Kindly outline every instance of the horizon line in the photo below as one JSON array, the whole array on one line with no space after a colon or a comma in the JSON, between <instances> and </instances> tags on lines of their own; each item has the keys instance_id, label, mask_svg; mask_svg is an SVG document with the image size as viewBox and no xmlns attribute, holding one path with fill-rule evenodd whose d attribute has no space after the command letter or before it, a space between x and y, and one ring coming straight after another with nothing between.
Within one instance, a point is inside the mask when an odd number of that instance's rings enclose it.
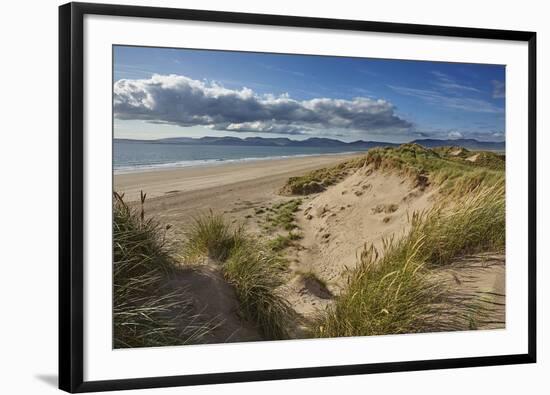
<instances>
[{"instance_id":1,"label":"horizon line","mask_svg":"<svg viewBox=\"0 0 550 395\"><path fill-rule=\"evenodd\" d=\"M205 138L229 138L241 140L254 139L252 138L267 140L284 139L295 142L300 142L315 139L337 141L345 144L349 144L359 142L365 142L395 144L399 145L412 143L416 141L430 140L439 141L475 141L481 143L504 143L505 145L506 140L498 141L492 141L480 140L473 138L444 139L440 138L431 138L429 137L413 139L406 142L393 142L374 140L365 140L361 139L348 142L334 138L324 137L309 137L303 140L297 140L286 137L262 137L260 136L250 137L223 136L210 136L197 137L185 137L187 136L169 137L152 139L117 137L113 137L113 140L147 141L157 141L178 139L185 138L185 139L198 140Z\"/></svg>"}]
</instances>

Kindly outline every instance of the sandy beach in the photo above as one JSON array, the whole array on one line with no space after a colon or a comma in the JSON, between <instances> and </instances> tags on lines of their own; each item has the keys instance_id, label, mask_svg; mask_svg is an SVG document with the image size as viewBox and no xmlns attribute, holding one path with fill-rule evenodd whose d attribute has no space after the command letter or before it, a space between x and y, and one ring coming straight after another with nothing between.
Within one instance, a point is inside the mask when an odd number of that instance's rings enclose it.
<instances>
[{"instance_id":1,"label":"sandy beach","mask_svg":"<svg viewBox=\"0 0 550 395\"><path fill-rule=\"evenodd\" d=\"M160 218L163 222L174 225L174 231L177 235L192 217L211 210L228 214L235 220L246 221L246 215L256 207L270 202L284 199L277 192L289 177L301 175L315 169L331 166L361 154L338 154L255 161L222 165L189 167L175 169L119 174L114 176L114 190L125 195L125 200L129 202L138 202L141 189L147 194L146 207L147 214Z\"/></svg>"}]
</instances>

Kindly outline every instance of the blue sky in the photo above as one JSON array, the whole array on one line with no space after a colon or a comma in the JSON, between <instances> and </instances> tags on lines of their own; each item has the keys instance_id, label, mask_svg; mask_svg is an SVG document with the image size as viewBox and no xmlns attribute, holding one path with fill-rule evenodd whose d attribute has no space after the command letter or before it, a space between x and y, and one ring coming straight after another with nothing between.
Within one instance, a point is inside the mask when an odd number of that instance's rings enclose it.
<instances>
[{"instance_id":1,"label":"blue sky","mask_svg":"<svg viewBox=\"0 0 550 395\"><path fill-rule=\"evenodd\" d=\"M301 139L311 137L326 137L349 141L360 139L397 142L403 142L421 138L473 138L486 141L503 141L505 130L505 67L498 65L491 65L356 58L153 48L116 46L114 50L114 89L115 137L149 139L180 136L198 137L227 135L241 137L256 136Z\"/></svg>"}]
</instances>

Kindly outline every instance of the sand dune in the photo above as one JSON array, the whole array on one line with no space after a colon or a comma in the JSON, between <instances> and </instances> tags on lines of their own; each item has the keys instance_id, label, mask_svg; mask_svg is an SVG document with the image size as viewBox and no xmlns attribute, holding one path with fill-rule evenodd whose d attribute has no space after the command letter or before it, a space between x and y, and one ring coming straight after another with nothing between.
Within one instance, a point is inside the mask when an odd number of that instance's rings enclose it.
<instances>
[{"instance_id":1,"label":"sand dune","mask_svg":"<svg viewBox=\"0 0 550 395\"><path fill-rule=\"evenodd\" d=\"M400 238L409 228L408 218L414 212L429 210L437 199L438 189L430 187L417 187L407 178L394 173L379 171L364 167L353 172L340 182L319 193L303 197L295 222L303 238L284 251L290 263L286 283L277 291L287 299L298 314L307 319L332 303L334 299L346 286L347 270L355 267L358 253L368 242L382 252L382 240L393 237ZM147 192L146 212L172 225L170 236L181 241L191 218L210 209L223 213L234 222L243 223L248 231L266 237L257 210L296 198L280 195L279 191L289 177L304 174L312 170L333 165L353 157L353 155L328 155L316 157L297 158L198 168L191 168L119 175L115 175L115 190L125 193L129 201L136 201L140 190ZM502 328L504 320L504 257L492 257L492 265L482 264L488 260L474 257L437 272L438 278L450 284L458 291L474 295L487 294L491 304L497 307L491 319L480 328ZM211 287L208 291L197 289L198 302L209 315L215 316L217 311L229 325L220 332L222 338L230 333L233 341L249 340L256 336L254 329L245 326L239 329L236 304L232 290L220 285L223 281L215 271L206 268L198 273L193 272L179 280L192 288ZM221 304L219 297L226 298Z\"/></svg>"},{"instance_id":2,"label":"sand dune","mask_svg":"<svg viewBox=\"0 0 550 395\"><path fill-rule=\"evenodd\" d=\"M373 243L381 252L382 239L401 235L408 230L408 216L415 212L429 209L433 204L434 191L430 189L420 190L398 175L379 172L372 172L368 169L360 169L340 183L315 196L302 205L302 209L298 216L298 224L304 237L300 243L301 247L290 254L292 258L291 269L297 272L312 272L325 282L330 292L337 295L346 284L345 270L355 268L357 253L367 244ZM307 314L331 302L303 290L302 284L298 281L292 281L284 292L299 312Z\"/></svg>"}]
</instances>

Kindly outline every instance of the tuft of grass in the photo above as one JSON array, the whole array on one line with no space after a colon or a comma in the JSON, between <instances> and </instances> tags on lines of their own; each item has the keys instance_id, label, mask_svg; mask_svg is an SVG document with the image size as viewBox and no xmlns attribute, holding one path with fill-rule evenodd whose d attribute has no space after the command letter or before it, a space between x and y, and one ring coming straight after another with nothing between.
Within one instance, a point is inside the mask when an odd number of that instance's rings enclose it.
<instances>
[{"instance_id":1,"label":"tuft of grass","mask_svg":"<svg viewBox=\"0 0 550 395\"><path fill-rule=\"evenodd\" d=\"M293 241L300 240L303 236L299 233L293 232L289 232L285 235L277 235L275 238L268 241L267 245L272 251L277 252L281 251L290 246L293 245Z\"/></svg>"},{"instance_id":2,"label":"tuft of grass","mask_svg":"<svg viewBox=\"0 0 550 395\"><path fill-rule=\"evenodd\" d=\"M192 298L184 289L172 290L166 287L167 280L177 269L172 258L170 247L165 243L164 228L152 219L146 219L144 210L145 194L141 195L140 211L131 208L124 202L123 196L115 192L113 198L113 334L114 348L135 347L146 347L200 343L203 338L213 327L210 323L204 321L200 315L194 313Z\"/></svg>"},{"instance_id":3,"label":"tuft of grass","mask_svg":"<svg viewBox=\"0 0 550 395\"><path fill-rule=\"evenodd\" d=\"M288 328L293 317L293 310L285 299L276 293L275 289L282 284L282 272L284 268L277 256L273 255L269 250L264 248L255 241L249 240L235 247L223 267L224 275L228 282L234 286L242 311L246 317L257 324L264 337L273 340L289 338Z\"/></svg>"},{"instance_id":4,"label":"tuft of grass","mask_svg":"<svg viewBox=\"0 0 550 395\"><path fill-rule=\"evenodd\" d=\"M365 163L365 157L361 157L346 161L331 167L314 170L302 176L294 177L289 178L285 185L281 188L280 193L284 195L307 195L324 191L328 187L342 181L351 171L362 167Z\"/></svg>"},{"instance_id":5,"label":"tuft of grass","mask_svg":"<svg viewBox=\"0 0 550 395\"><path fill-rule=\"evenodd\" d=\"M272 229L275 228L281 228L285 230L290 231L298 227L295 223L295 214L299 209L302 203L302 199L293 199L288 201L279 203L274 205L270 213L265 217L268 223L268 227Z\"/></svg>"},{"instance_id":6,"label":"tuft of grass","mask_svg":"<svg viewBox=\"0 0 550 395\"><path fill-rule=\"evenodd\" d=\"M384 257L380 259L373 246L365 247L359 258L359 264L350 277L347 290L337 298L336 303L319 316L312 326L313 337L366 336L433 331L437 324L433 307L442 292L437 284L429 282L423 270L423 262L416 257L420 244L416 244L411 240L404 240L396 244L391 243L387 245Z\"/></svg>"},{"instance_id":7,"label":"tuft of grass","mask_svg":"<svg viewBox=\"0 0 550 395\"><path fill-rule=\"evenodd\" d=\"M411 228L408 234L397 242L393 239L385 240L381 257L373 246L366 246L358 258L358 266L350 273L348 288L337 298L336 303L316 319L311 330L315 337L363 336L464 329L471 327L472 307L459 297L448 295L444 285L433 280L431 276L434 267L449 264L455 257L490 249L503 249L505 236L504 185L497 185L480 189L449 206L440 206L426 213L415 213L410 220Z\"/></svg>"},{"instance_id":8,"label":"tuft of grass","mask_svg":"<svg viewBox=\"0 0 550 395\"><path fill-rule=\"evenodd\" d=\"M429 243L425 244L420 252L426 261L434 265L446 265L455 257L483 251L495 251L504 249L505 243L505 197L504 180L503 182L491 186L479 188L475 191L465 195L458 201L453 200L452 205L449 209L449 203L444 201L423 218L417 214L413 219L410 238L428 237Z\"/></svg>"},{"instance_id":9,"label":"tuft of grass","mask_svg":"<svg viewBox=\"0 0 550 395\"><path fill-rule=\"evenodd\" d=\"M288 235L274 241L272 245L265 245L245 233L242 227L233 228L222 215L216 215L211 212L209 214L196 218L188 234L188 240L186 246L186 253L191 257L202 255L207 255L217 261L225 278L234 288L243 314L247 319L256 324L264 337L272 340L289 338L287 330L293 311L286 300L277 294L276 288L282 284L282 275L286 267L286 263L276 252L278 248L284 248L283 244L290 242L294 236ZM283 204L278 209L284 207L292 211L294 206Z\"/></svg>"},{"instance_id":10,"label":"tuft of grass","mask_svg":"<svg viewBox=\"0 0 550 395\"><path fill-rule=\"evenodd\" d=\"M211 211L208 214L194 218L190 228L187 233L187 242L185 246L185 250L188 257L194 257L200 255L206 255L210 258L220 262L225 260L229 255L232 248L244 241L244 231L242 227L238 227L234 230L221 214L216 214Z\"/></svg>"}]
</instances>

